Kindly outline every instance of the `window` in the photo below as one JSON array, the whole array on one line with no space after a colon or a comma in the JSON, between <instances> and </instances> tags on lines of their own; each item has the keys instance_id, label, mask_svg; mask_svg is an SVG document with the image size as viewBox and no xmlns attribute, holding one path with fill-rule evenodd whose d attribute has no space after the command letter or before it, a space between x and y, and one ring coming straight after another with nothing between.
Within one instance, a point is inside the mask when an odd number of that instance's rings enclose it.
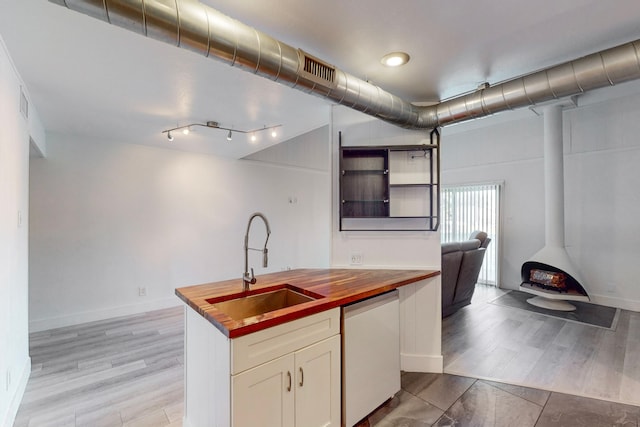
<instances>
[{"instance_id":1,"label":"window","mask_svg":"<svg viewBox=\"0 0 640 427\"><path fill-rule=\"evenodd\" d=\"M466 240L471 233L475 230L485 231L492 240L488 247L478 281L480 283L499 286L499 267L498 263L500 211L500 202L501 184L485 184L477 185L443 186L441 197L442 210L441 215L441 234L442 242L448 242Z\"/></svg>"}]
</instances>

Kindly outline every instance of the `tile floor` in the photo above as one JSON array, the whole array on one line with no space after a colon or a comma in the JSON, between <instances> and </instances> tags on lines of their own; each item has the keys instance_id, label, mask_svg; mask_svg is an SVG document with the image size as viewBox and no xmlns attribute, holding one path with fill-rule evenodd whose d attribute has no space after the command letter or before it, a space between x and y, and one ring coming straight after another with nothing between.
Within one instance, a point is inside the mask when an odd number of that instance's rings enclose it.
<instances>
[{"instance_id":1,"label":"tile floor","mask_svg":"<svg viewBox=\"0 0 640 427\"><path fill-rule=\"evenodd\" d=\"M31 334L31 353L33 369L14 427L181 427L183 412L183 315L181 307L162 310ZM536 427L559 426L640 426L640 407L511 385L452 374L402 373L402 391L360 423L359 427L483 426ZM627 347L625 352L631 360L638 360L638 353Z\"/></svg>"},{"instance_id":2,"label":"tile floor","mask_svg":"<svg viewBox=\"0 0 640 427\"><path fill-rule=\"evenodd\" d=\"M588 427L631 426L638 427L640 422L640 407L633 406L535 389L447 374L432 374L402 373L402 390L367 418L359 423L357 427L420 427L433 426L442 427L455 426L538 427Z\"/></svg>"}]
</instances>

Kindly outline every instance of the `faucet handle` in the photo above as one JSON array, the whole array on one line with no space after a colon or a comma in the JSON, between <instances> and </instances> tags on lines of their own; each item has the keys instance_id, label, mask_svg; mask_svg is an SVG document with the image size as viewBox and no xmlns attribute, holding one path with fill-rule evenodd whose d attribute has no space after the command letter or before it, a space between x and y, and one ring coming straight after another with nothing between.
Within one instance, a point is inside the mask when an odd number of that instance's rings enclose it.
<instances>
[{"instance_id":1,"label":"faucet handle","mask_svg":"<svg viewBox=\"0 0 640 427\"><path fill-rule=\"evenodd\" d=\"M250 281L251 284L255 284L257 280L254 275L254 270L253 268L249 269L251 270L251 274Z\"/></svg>"}]
</instances>

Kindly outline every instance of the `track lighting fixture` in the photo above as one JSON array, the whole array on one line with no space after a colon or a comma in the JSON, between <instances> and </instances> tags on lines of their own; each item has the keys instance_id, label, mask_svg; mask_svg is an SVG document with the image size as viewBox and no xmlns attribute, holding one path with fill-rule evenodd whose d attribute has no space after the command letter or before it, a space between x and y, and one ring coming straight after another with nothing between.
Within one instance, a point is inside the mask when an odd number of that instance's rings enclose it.
<instances>
[{"instance_id":1,"label":"track lighting fixture","mask_svg":"<svg viewBox=\"0 0 640 427\"><path fill-rule=\"evenodd\" d=\"M276 129L283 125L264 126L260 128L249 130L233 129L220 126L218 122L212 121L208 121L205 123L193 123L182 126L178 126L170 129L163 130L162 133L166 133L169 141L173 141L174 138L172 134L173 131L181 130L187 136L190 132L192 127L198 126L229 131L228 132L226 137L228 141L232 141L233 132L245 134L250 134L251 141L257 141L256 133L267 130L271 130L271 136L275 138L277 135Z\"/></svg>"}]
</instances>

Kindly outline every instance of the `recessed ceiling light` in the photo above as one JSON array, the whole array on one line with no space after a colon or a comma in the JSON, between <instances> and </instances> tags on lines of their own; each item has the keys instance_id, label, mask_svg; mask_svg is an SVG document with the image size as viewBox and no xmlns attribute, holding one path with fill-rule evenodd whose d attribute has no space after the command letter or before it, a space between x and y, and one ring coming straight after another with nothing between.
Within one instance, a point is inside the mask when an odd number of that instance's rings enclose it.
<instances>
[{"instance_id":1,"label":"recessed ceiling light","mask_svg":"<svg viewBox=\"0 0 640 427\"><path fill-rule=\"evenodd\" d=\"M404 52L392 52L382 57L381 62L384 65L390 67L395 67L400 66L406 64L410 60L410 56Z\"/></svg>"}]
</instances>

